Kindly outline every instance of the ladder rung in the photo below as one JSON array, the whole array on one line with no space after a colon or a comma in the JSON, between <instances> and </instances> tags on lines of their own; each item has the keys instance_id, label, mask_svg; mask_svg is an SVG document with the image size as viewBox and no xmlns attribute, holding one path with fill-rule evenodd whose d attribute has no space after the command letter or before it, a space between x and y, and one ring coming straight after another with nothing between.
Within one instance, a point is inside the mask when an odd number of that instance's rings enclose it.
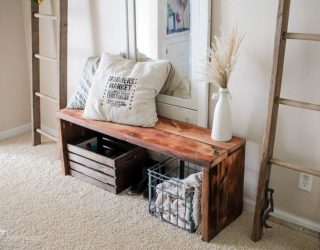
<instances>
[{"instance_id":1,"label":"ladder rung","mask_svg":"<svg viewBox=\"0 0 320 250\"><path fill-rule=\"evenodd\" d=\"M277 103L290 106L302 108L311 110L320 111L320 105L316 104L309 103L305 102L298 101L287 99L282 98L278 98L277 101Z\"/></svg>"},{"instance_id":2,"label":"ladder rung","mask_svg":"<svg viewBox=\"0 0 320 250\"><path fill-rule=\"evenodd\" d=\"M57 138L44 131L41 129L36 129L36 133L37 132L42 135L54 141L57 141Z\"/></svg>"},{"instance_id":3,"label":"ladder rung","mask_svg":"<svg viewBox=\"0 0 320 250\"><path fill-rule=\"evenodd\" d=\"M315 34L299 33L285 33L284 35L286 39L290 39L305 40L316 41L320 41L320 34Z\"/></svg>"},{"instance_id":4,"label":"ladder rung","mask_svg":"<svg viewBox=\"0 0 320 250\"><path fill-rule=\"evenodd\" d=\"M291 163L280 160L279 159L271 158L269 161L269 163L282 167L290 169L295 171L302 172L313 175L314 176L320 177L320 170L311 169L307 167Z\"/></svg>"},{"instance_id":5,"label":"ladder rung","mask_svg":"<svg viewBox=\"0 0 320 250\"><path fill-rule=\"evenodd\" d=\"M58 103L58 100L55 98L39 92L35 92L35 95L42 98L46 99L53 102Z\"/></svg>"},{"instance_id":6,"label":"ladder rung","mask_svg":"<svg viewBox=\"0 0 320 250\"><path fill-rule=\"evenodd\" d=\"M34 17L39 18L47 19L57 21L58 19L58 17L54 15L50 15L44 14L36 13L35 12Z\"/></svg>"},{"instance_id":7,"label":"ladder rung","mask_svg":"<svg viewBox=\"0 0 320 250\"><path fill-rule=\"evenodd\" d=\"M57 63L58 62L56 58L49 57L38 54L35 54L34 56L35 58L44 60Z\"/></svg>"}]
</instances>

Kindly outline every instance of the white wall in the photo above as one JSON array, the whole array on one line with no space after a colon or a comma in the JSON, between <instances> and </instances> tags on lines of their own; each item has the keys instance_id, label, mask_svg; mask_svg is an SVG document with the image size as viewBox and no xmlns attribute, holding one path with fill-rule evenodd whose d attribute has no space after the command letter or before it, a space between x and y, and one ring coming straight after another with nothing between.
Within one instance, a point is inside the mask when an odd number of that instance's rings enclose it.
<instances>
[{"instance_id":1,"label":"white wall","mask_svg":"<svg viewBox=\"0 0 320 250\"><path fill-rule=\"evenodd\" d=\"M159 35L158 27L160 27L158 14L158 0L136 0L135 4L136 4L135 8L136 12L136 33L137 47L139 51L144 54L148 57L155 59L160 59L162 52L160 48L159 40L160 33Z\"/></svg>"},{"instance_id":2,"label":"white wall","mask_svg":"<svg viewBox=\"0 0 320 250\"><path fill-rule=\"evenodd\" d=\"M19 1L0 1L0 56L1 54L0 76L0 138L5 137L4 132L24 125L30 123L30 99L29 95L30 91L28 79L28 74L26 53L26 49L24 41L24 34L21 5Z\"/></svg>"},{"instance_id":3,"label":"white wall","mask_svg":"<svg viewBox=\"0 0 320 250\"><path fill-rule=\"evenodd\" d=\"M91 56L98 55L102 52L107 52L117 54L121 52L126 52L127 48L125 14L125 0L115 0L73 0L69 2L69 23L68 46L68 97L70 97L75 90L84 64L87 58Z\"/></svg>"},{"instance_id":4,"label":"white wall","mask_svg":"<svg viewBox=\"0 0 320 250\"><path fill-rule=\"evenodd\" d=\"M245 178L245 197L250 200L255 200L255 196L258 177L260 153L267 108L267 100L270 83L273 55L273 48L278 0L257 0L253 1L243 0L214 0L212 9L213 13L213 34L218 35L220 26L224 31L230 31L235 23L247 34L240 50L240 59L230 82L230 91L232 95L233 129L234 133L247 139L246 169ZM320 113L286 107L280 109L275 152L275 156L281 159L303 164L320 170L320 135L319 131L320 123ZM286 55L282 96L299 100L319 103L320 93L320 86L319 82L320 76L319 66L320 62L320 43L312 42L289 41ZM311 193L306 192L298 189L298 174L278 167L273 167L270 186L275 189L275 206L283 211L319 224L320 220L320 178L314 178L313 189ZM316 0L303 1L293 0L289 25L289 30L293 32L320 33L320 18L319 14L320 2ZM214 102L210 103L210 121L212 121Z\"/></svg>"}]
</instances>

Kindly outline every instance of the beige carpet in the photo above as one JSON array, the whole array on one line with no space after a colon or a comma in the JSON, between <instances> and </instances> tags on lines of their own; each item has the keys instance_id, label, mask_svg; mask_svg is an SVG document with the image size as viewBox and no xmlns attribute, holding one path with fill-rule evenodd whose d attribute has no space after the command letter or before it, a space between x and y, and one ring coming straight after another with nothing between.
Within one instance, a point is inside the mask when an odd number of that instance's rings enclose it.
<instances>
[{"instance_id":1,"label":"beige carpet","mask_svg":"<svg viewBox=\"0 0 320 250\"><path fill-rule=\"evenodd\" d=\"M319 249L319 243L317 239L305 235L277 225L272 229L267 231L263 239L258 243L251 242L249 238L253 214L246 212L234 223L227 228L209 243L202 242L198 235L187 233L150 216L147 211L147 201L139 197L133 197L124 193L117 196L80 181L74 178L61 176L56 144L50 143L35 147L31 146L30 135L28 134L6 141L0 142L0 249L160 249L300 249Z\"/></svg>"}]
</instances>

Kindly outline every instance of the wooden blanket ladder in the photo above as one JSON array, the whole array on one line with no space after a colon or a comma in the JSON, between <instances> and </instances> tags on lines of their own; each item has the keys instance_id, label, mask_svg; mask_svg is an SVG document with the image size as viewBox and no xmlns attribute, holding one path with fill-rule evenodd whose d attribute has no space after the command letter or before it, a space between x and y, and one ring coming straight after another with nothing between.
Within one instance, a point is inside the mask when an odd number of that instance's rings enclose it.
<instances>
[{"instance_id":1,"label":"wooden blanket ladder","mask_svg":"<svg viewBox=\"0 0 320 250\"><path fill-rule=\"evenodd\" d=\"M57 141L56 137L43 130L41 127L41 120L40 99L42 99L56 103L59 109L66 107L67 99L67 34L68 0L59 0L59 16L43 14L39 13L39 4L32 0L31 3L31 21L32 43L32 85L31 89L32 129L32 133L33 145L41 144L41 135L45 136L52 140ZM56 58L46 56L40 54L40 42L39 21L40 19L44 21L53 21L58 22L59 31L57 32L58 40ZM40 89L40 60L41 60L57 64L57 67L59 71L59 85L58 83L59 91L59 97L55 98L41 92Z\"/></svg>"},{"instance_id":2,"label":"wooden blanket ladder","mask_svg":"<svg viewBox=\"0 0 320 250\"><path fill-rule=\"evenodd\" d=\"M279 104L284 105L317 111L320 111L320 105L293 100L285 99L280 97L280 93L282 80L284 61L286 42L287 39L307 40L314 41L320 41L320 35L316 34L294 33L287 32L290 6L290 0L280 0L278 10L275 39L274 58L268 107L268 112L265 129L262 150L259 178L253 228L251 238L253 241L257 241L261 239L263 230L263 227L268 227L265 220L270 218L273 221L288 225L291 223L283 221L274 217L269 216L269 212L273 212L273 205L272 196L273 190L269 188L269 182L272 164L282 167L295 171L304 172L320 178L320 171L296 164L290 163L273 157L273 153L275 140L276 128ZM290 227L294 228L295 225L300 230L304 228L293 224ZM319 232L313 232L318 235L319 235Z\"/></svg>"}]
</instances>

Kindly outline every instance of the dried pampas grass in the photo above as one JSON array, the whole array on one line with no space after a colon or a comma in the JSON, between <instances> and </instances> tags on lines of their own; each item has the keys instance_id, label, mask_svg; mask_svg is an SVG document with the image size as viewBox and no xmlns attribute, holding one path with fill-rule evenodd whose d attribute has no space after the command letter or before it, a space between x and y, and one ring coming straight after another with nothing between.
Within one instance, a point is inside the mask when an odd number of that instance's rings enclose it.
<instances>
[{"instance_id":1,"label":"dried pampas grass","mask_svg":"<svg viewBox=\"0 0 320 250\"><path fill-rule=\"evenodd\" d=\"M228 37L222 31L220 37L215 36L210 48L208 48L208 57L204 61L203 65L201 69L201 73L204 81L212 83L217 86L221 88L227 88L230 76L238 59L238 51L244 37L244 35L240 33L237 27L234 27Z\"/></svg>"}]
</instances>

